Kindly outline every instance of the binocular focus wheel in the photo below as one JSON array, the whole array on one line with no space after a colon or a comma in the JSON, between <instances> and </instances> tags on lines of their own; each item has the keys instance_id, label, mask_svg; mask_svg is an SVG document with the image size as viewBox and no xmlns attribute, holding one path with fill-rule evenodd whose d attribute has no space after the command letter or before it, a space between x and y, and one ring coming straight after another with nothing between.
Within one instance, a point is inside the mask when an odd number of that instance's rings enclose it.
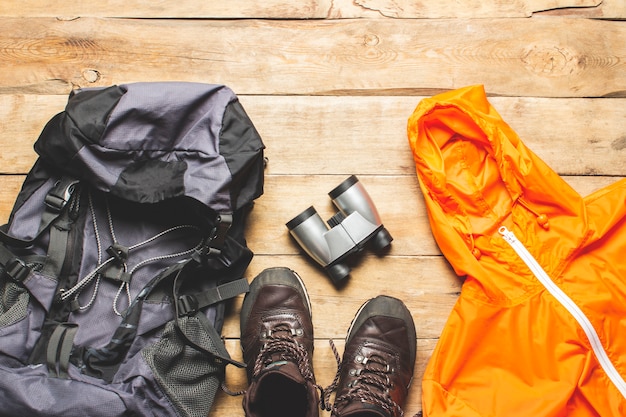
<instances>
[{"instance_id":1,"label":"binocular focus wheel","mask_svg":"<svg viewBox=\"0 0 626 417\"><path fill-rule=\"evenodd\" d=\"M344 264L339 263L337 264L331 265L326 268L327 273L333 282L333 283L338 284L348 277L350 273L350 268Z\"/></svg>"}]
</instances>

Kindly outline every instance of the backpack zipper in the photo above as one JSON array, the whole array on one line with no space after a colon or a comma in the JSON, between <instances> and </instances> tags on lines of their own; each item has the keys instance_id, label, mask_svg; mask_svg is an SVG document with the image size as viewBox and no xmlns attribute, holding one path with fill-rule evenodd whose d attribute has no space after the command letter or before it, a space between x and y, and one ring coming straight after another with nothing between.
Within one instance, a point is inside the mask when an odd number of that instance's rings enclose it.
<instances>
[{"instance_id":1,"label":"backpack zipper","mask_svg":"<svg viewBox=\"0 0 626 417\"><path fill-rule=\"evenodd\" d=\"M609 378L625 399L626 397L626 382L617 370L609 358L592 323L584 313L569 296L558 287L528 250L519 240L513 232L509 231L506 227L502 226L497 230L529 268L531 271L557 301L566 308L579 324L585 333L590 343L592 349L601 366Z\"/></svg>"}]
</instances>

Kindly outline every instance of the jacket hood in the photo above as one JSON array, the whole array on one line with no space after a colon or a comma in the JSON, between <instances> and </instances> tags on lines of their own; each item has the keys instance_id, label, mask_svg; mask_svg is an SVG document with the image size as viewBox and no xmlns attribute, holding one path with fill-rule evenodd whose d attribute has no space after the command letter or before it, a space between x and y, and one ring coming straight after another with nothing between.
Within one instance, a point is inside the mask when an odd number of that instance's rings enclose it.
<instances>
[{"instance_id":1,"label":"jacket hood","mask_svg":"<svg viewBox=\"0 0 626 417\"><path fill-rule=\"evenodd\" d=\"M408 122L408 136L421 186L426 201L432 232L441 250L459 275L470 275L477 278L486 277L483 284L489 282L487 275L493 272L506 273L506 268L497 267L494 252L505 253L498 231L502 225L514 231L527 247L532 247L538 258L553 269L559 267L552 260L562 259L579 245L587 227L583 198L521 142L519 138L488 101L483 86L471 86L421 100ZM509 298L513 294L499 294L493 286L491 296ZM569 240L560 239L563 235L573 237Z\"/></svg>"}]
</instances>

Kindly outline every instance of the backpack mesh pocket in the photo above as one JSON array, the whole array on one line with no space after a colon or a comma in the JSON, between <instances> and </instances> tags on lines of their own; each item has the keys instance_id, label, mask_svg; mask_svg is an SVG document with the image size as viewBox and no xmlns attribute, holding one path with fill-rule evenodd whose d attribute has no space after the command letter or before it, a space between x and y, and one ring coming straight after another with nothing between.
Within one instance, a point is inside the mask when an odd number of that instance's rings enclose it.
<instances>
[{"instance_id":1,"label":"backpack mesh pocket","mask_svg":"<svg viewBox=\"0 0 626 417\"><path fill-rule=\"evenodd\" d=\"M29 293L25 288L7 279L5 282L0 282L0 328L8 326L17 322L26 317L29 300Z\"/></svg>"},{"instance_id":2,"label":"backpack mesh pocket","mask_svg":"<svg viewBox=\"0 0 626 417\"><path fill-rule=\"evenodd\" d=\"M159 341L142 352L144 358L150 367L157 382L183 417L206 417L210 409L216 394L224 377L224 365L217 364L206 355L191 347L177 330L173 321L166 324L161 337ZM208 334L201 322L195 317L185 317L179 320L179 325L184 328L185 334L190 335L192 340L203 348L214 353L218 348Z\"/></svg>"}]
</instances>

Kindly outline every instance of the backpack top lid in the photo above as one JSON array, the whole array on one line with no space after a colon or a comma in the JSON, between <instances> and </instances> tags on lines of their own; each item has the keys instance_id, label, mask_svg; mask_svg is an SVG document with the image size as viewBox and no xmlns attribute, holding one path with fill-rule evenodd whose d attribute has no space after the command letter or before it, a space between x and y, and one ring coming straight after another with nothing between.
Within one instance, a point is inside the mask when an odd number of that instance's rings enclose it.
<instances>
[{"instance_id":1,"label":"backpack top lid","mask_svg":"<svg viewBox=\"0 0 626 417\"><path fill-rule=\"evenodd\" d=\"M35 150L43 161L65 173L87 182L97 189L137 203L156 203L170 198L186 196L197 200L217 212L229 213L247 204L262 194L263 180L263 142L232 90L225 86L182 82L147 82L92 89L77 90L71 93L65 110L51 119L45 127L35 145Z\"/></svg>"}]
</instances>

